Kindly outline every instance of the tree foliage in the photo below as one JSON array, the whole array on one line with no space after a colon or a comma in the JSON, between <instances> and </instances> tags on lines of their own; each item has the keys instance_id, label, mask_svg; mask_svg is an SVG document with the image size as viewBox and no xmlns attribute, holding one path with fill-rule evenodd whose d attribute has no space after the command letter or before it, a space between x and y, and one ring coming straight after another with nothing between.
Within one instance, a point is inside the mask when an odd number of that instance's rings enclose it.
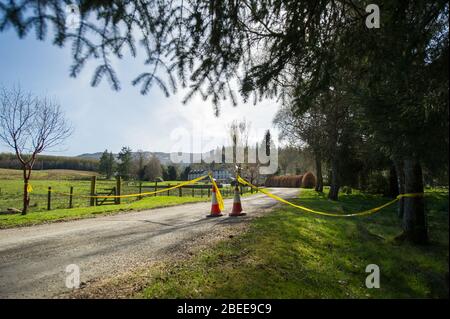
<instances>
[{"instance_id":1,"label":"tree foliage","mask_svg":"<svg viewBox=\"0 0 450 319\"><path fill-rule=\"evenodd\" d=\"M117 157L118 157L117 171L118 175L127 180L131 178L132 166L132 152L130 148L128 147L122 147L121 151L119 152Z\"/></svg>"},{"instance_id":2,"label":"tree foliage","mask_svg":"<svg viewBox=\"0 0 450 319\"><path fill-rule=\"evenodd\" d=\"M115 169L116 165L114 157L112 153L107 150L105 150L102 154L99 161L99 173L104 175L107 179L109 179L113 176Z\"/></svg>"}]
</instances>

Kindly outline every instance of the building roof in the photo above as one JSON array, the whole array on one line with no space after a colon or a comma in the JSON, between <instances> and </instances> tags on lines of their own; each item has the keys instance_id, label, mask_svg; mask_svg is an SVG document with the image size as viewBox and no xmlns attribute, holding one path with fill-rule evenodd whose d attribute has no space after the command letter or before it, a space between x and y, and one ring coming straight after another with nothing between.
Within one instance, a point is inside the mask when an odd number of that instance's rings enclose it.
<instances>
[{"instance_id":1,"label":"building roof","mask_svg":"<svg viewBox=\"0 0 450 319\"><path fill-rule=\"evenodd\" d=\"M196 174L208 172L207 171L206 169L194 169L196 170L192 170L188 173L191 174ZM214 173L215 172L225 172L230 173L228 169L215 169L211 171Z\"/></svg>"}]
</instances>

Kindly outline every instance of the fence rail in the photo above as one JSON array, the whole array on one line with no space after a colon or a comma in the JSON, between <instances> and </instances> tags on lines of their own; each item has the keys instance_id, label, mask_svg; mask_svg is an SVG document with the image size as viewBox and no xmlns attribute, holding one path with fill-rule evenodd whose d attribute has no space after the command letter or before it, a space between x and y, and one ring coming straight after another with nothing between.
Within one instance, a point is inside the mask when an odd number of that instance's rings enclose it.
<instances>
[{"instance_id":1,"label":"fence rail","mask_svg":"<svg viewBox=\"0 0 450 319\"><path fill-rule=\"evenodd\" d=\"M91 181L76 181L72 182L48 181L46 186L44 181L35 182L34 190L30 195L30 211L39 211L104 205L109 204L132 203L149 197L160 196L194 197L207 198L211 196L212 183L207 183L188 185L184 185L175 189L169 189L181 182L174 181L173 183L165 183L158 182L150 184L145 182L129 182L99 180L93 177ZM8 208L21 206L21 191L20 187L15 187L13 191L5 189L2 184L2 191L0 194L0 212ZM117 199L117 198L91 198L76 196L79 195L87 196L110 195L124 195L164 190L165 188L169 191L150 195ZM232 197L234 193L234 187L226 184L217 184L224 198ZM240 189L241 195L253 191L251 188L241 185Z\"/></svg>"}]
</instances>

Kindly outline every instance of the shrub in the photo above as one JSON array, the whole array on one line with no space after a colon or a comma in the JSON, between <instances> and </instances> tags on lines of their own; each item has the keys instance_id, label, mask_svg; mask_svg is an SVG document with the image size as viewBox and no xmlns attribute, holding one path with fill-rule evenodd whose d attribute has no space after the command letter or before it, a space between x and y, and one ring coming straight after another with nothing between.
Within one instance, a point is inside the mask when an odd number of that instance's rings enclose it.
<instances>
[{"instance_id":1,"label":"shrub","mask_svg":"<svg viewBox=\"0 0 450 319\"><path fill-rule=\"evenodd\" d=\"M297 188L301 186L302 182L302 175L293 175L291 176L271 176L267 178L264 184L265 186L270 187L288 187Z\"/></svg>"},{"instance_id":2,"label":"shrub","mask_svg":"<svg viewBox=\"0 0 450 319\"><path fill-rule=\"evenodd\" d=\"M314 188L316 184L316 178L314 174L310 172L308 172L303 175L302 186L304 188Z\"/></svg>"}]
</instances>

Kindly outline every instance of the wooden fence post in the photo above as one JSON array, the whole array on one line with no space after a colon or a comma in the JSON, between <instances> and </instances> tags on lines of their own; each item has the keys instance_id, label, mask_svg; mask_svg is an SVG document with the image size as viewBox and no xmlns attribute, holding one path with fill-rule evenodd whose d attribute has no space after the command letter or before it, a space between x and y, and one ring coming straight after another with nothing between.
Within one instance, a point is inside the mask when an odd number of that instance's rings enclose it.
<instances>
[{"instance_id":1,"label":"wooden fence post","mask_svg":"<svg viewBox=\"0 0 450 319\"><path fill-rule=\"evenodd\" d=\"M96 188L96 176L92 176L91 181L91 185L90 194L91 198L90 199L90 206L95 206L95 198L91 196L94 196L95 196Z\"/></svg>"},{"instance_id":2,"label":"wooden fence post","mask_svg":"<svg viewBox=\"0 0 450 319\"><path fill-rule=\"evenodd\" d=\"M203 184L200 189L200 196L202 199L203 195Z\"/></svg>"},{"instance_id":3,"label":"wooden fence post","mask_svg":"<svg viewBox=\"0 0 450 319\"><path fill-rule=\"evenodd\" d=\"M69 208L73 208L73 186L70 186L70 190L69 201Z\"/></svg>"},{"instance_id":4,"label":"wooden fence post","mask_svg":"<svg viewBox=\"0 0 450 319\"><path fill-rule=\"evenodd\" d=\"M116 186L112 188L112 192L115 196L119 195L117 193L117 187ZM117 199L118 198L114 198L115 203Z\"/></svg>"},{"instance_id":5,"label":"wooden fence post","mask_svg":"<svg viewBox=\"0 0 450 319\"><path fill-rule=\"evenodd\" d=\"M212 189L208 187L208 199L210 196L211 190Z\"/></svg>"},{"instance_id":6,"label":"wooden fence post","mask_svg":"<svg viewBox=\"0 0 450 319\"><path fill-rule=\"evenodd\" d=\"M142 192L142 183L140 180L139 185L139 194L143 193ZM139 200L142 199L142 196L139 196L138 198Z\"/></svg>"},{"instance_id":7,"label":"wooden fence post","mask_svg":"<svg viewBox=\"0 0 450 319\"><path fill-rule=\"evenodd\" d=\"M182 197L182 187L179 187L179 197Z\"/></svg>"},{"instance_id":8,"label":"wooden fence post","mask_svg":"<svg viewBox=\"0 0 450 319\"><path fill-rule=\"evenodd\" d=\"M47 206L47 210L51 210L51 188L49 185L48 190Z\"/></svg>"},{"instance_id":9,"label":"wooden fence post","mask_svg":"<svg viewBox=\"0 0 450 319\"><path fill-rule=\"evenodd\" d=\"M167 196L170 196L170 190L167 190ZM170 188L170 182L167 187L168 188Z\"/></svg>"},{"instance_id":10,"label":"wooden fence post","mask_svg":"<svg viewBox=\"0 0 450 319\"><path fill-rule=\"evenodd\" d=\"M121 194L121 176L118 176L116 180L116 196L120 196ZM120 197L116 197L115 200L116 198L116 204L120 204L121 202L121 201Z\"/></svg>"},{"instance_id":11,"label":"wooden fence post","mask_svg":"<svg viewBox=\"0 0 450 319\"><path fill-rule=\"evenodd\" d=\"M195 188L193 187L191 188L192 192L192 197L195 197Z\"/></svg>"},{"instance_id":12,"label":"wooden fence post","mask_svg":"<svg viewBox=\"0 0 450 319\"><path fill-rule=\"evenodd\" d=\"M157 191L157 186L158 182L159 181L155 180L155 184L154 189L155 193ZM157 196L157 193L154 194L154 196Z\"/></svg>"}]
</instances>

